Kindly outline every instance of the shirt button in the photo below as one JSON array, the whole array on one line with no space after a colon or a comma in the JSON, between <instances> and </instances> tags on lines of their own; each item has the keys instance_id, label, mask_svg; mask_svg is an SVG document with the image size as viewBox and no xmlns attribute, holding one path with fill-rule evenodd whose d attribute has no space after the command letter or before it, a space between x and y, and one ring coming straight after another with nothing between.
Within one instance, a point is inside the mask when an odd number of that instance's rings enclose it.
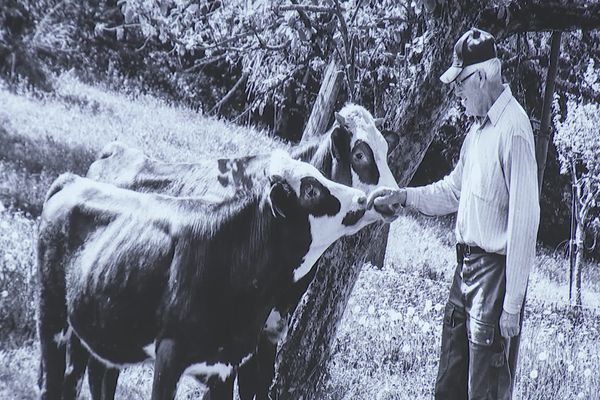
<instances>
[{"instance_id":1,"label":"shirt button","mask_svg":"<svg viewBox=\"0 0 600 400\"><path fill-rule=\"evenodd\" d=\"M490 339L486 339L486 344L490 344L491 342L491 340Z\"/></svg>"}]
</instances>

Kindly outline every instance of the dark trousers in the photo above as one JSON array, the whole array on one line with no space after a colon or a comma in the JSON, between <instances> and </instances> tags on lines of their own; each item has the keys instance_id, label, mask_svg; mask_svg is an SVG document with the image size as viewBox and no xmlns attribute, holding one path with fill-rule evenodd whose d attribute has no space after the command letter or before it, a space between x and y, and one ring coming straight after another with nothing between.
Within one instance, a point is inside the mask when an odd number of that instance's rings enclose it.
<instances>
[{"instance_id":1,"label":"dark trousers","mask_svg":"<svg viewBox=\"0 0 600 400\"><path fill-rule=\"evenodd\" d=\"M482 399L511 399L514 381L519 341L519 336L507 341L500 335L499 320L502 310L506 284L505 271L505 256L495 254L483 253L466 255L458 262L445 311L443 325L441 350L438 374L435 389L435 399L469 400Z\"/></svg>"}]
</instances>

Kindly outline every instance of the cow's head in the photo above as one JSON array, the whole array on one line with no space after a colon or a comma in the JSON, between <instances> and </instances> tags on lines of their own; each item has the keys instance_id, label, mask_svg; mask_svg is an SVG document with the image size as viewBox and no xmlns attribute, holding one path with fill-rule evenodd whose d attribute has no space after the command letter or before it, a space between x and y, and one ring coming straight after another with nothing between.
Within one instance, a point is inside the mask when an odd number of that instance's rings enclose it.
<instances>
[{"instance_id":1,"label":"cow's head","mask_svg":"<svg viewBox=\"0 0 600 400\"><path fill-rule=\"evenodd\" d=\"M90 166L86 175L88 178L104 182L109 182L118 186L130 184L133 180L137 172L141 167L147 158L142 151L128 146L118 141L114 141L106 145L100 152L96 160Z\"/></svg>"},{"instance_id":2,"label":"cow's head","mask_svg":"<svg viewBox=\"0 0 600 400\"><path fill-rule=\"evenodd\" d=\"M365 218L367 199L363 191L328 180L314 167L307 163L292 159L287 153L278 150L273 152L269 164L268 172L269 182L267 201L274 216L296 227L306 227L306 232L309 236L311 250L317 250L320 254L331 244L342 236L353 234L369 223L373 222L372 218Z\"/></svg>"},{"instance_id":3,"label":"cow's head","mask_svg":"<svg viewBox=\"0 0 600 400\"><path fill-rule=\"evenodd\" d=\"M368 194L376 188L383 186L395 189L399 188L388 165L387 159L388 153L398 144L398 135L390 131L381 132L377 127L377 122L373 117L364 107L354 104L348 104L341 109L339 113L335 113L335 122L330 135L330 149L332 156L332 180L361 190ZM384 219L388 220L392 218L384 215Z\"/></svg>"}]
</instances>

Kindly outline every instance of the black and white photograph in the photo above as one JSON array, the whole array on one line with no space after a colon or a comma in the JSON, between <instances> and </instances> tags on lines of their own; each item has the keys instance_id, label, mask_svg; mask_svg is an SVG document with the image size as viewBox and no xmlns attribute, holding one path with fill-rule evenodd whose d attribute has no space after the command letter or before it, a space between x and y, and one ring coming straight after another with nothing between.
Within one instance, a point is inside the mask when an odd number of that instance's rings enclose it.
<instances>
[{"instance_id":1,"label":"black and white photograph","mask_svg":"<svg viewBox=\"0 0 600 400\"><path fill-rule=\"evenodd\" d=\"M0 400L600 400L600 0L0 0Z\"/></svg>"}]
</instances>

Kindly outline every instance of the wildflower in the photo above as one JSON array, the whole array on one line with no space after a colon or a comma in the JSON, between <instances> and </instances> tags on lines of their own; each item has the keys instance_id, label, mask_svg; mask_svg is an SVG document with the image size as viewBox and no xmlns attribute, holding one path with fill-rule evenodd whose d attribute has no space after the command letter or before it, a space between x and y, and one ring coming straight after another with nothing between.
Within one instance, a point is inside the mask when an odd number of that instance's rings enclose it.
<instances>
[{"instance_id":1,"label":"wildflower","mask_svg":"<svg viewBox=\"0 0 600 400\"><path fill-rule=\"evenodd\" d=\"M574 365L570 364L569 364L567 369L568 371L568 372L572 373L575 369Z\"/></svg>"},{"instance_id":2,"label":"wildflower","mask_svg":"<svg viewBox=\"0 0 600 400\"><path fill-rule=\"evenodd\" d=\"M433 305L431 300L426 300L423 311L426 313L431 309Z\"/></svg>"},{"instance_id":3,"label":"wildflower","mask_svg":"<svg viewBox=\"0 0 600 400\"><path fill-rule=\"evenodd\" d=\"M360 305L356 305L352 310L354 313L358 314L361 310L361 309Z\"/></svg>"},{"instance_id":4,"label":"wildflower","mask_svg":"<svg viewBox=\"0 0 600 400\"><path fill-rule=\"evenodd\" d=\"M423 333L427 333L430 330L431 326L428 322L424 322L421 327L421 329Z\"/></svg>"},{"instance_id":5,"label":"wildflower","mask_svg":"<svg viewBox=\"0 0 600 400\"><path fill-rule=\"evenodd\" d=\"M586 396L585 395L583 392L579 392L577 396L578 399L585 399Z\"/></svg>"},{"instance_id":6,"label":"wildflower","mask_svg":"<svg viewBox=\"0 0 600 400\"><path fill-rule=\"evenodd\" d=\"M410 305L407 309L407 315L408 317L412 317L415 313L415 307L411 306Z\"/></svg>"},{"instance_id":7,"label":"wildflower","mask_svg":"<svg viewBox=\"0 0 600 400\"><path fill-rule=\"evenodd\" d=\"M6 290L2 291L1 296L2 298L6 298L8 296L8 292L9 291Z\"/></svg>"},{"instance_id":8,"label":"wildflower","mask_svg":"<svg viewBox=\"0 0 600 400\"><path fill-rule=\"evenodd\" d=\"M591 376L592 372L590 368L586 368L584 371L584 375L587 379L588 378Z\"/></svg>"},{"instance_id":9,"label":"wildflower","mask_svg":"<svg viewBox=\"0 0 600 400\"><path fill-rule=\"evenodd\" d=\"M535 369L530 372L529 377L532 379L537 379L538 375L539 375L537 369Z\"/></svg>"},{"instance_id":10,"label":"wildflower","mask_svg":"<svg viewBox=\"0 0 600 400\"><path fill-rule=\"evenodd\" d=\"M389 312L388 313L391 321L397 321L401 319L402 315L401 313L394 310L389 310Z\"/></svg>"},{"instance_id":11,"label":"wildflower","mask_svg":"<svg viewBox=\"0 0 600 400\"><path fill-rule=\"evenodd\" d=\"M563 333L562 332L557 335L557 340L559 343L563 343L565 339L565 337Z\"/></svg>"},{"instance_id":12,"label":"wildflower","mask_svg":"<svg viewBox=\"0 0 600 400\"><path fill-rule=\"evenodd\" d=\"M408 344L404 344L401 350L404 353L408 353L410 350L410 346Z\"/></svg>"},{"instance_id":13,"label":"wildflower","mask_svg":"<svg viewBox=\"0 0 600 400\"><path fill-rule=\"evenodd\" d=\"M373 315L375 312L375 307L372 305L371 304L368 308L368 313L369 315Z\"/></svg>"},{"instance_id":14,"label":"wildflower","mask_svg":"<svg viewBox=\"0 0 600 400\"><path fill-rule=\"evenodd\" d=\"M545 352L541 352L538 356L538 360L540 361L544 361L548 359L548 353L544 351Z\"/></svg>"}]
</instances>

